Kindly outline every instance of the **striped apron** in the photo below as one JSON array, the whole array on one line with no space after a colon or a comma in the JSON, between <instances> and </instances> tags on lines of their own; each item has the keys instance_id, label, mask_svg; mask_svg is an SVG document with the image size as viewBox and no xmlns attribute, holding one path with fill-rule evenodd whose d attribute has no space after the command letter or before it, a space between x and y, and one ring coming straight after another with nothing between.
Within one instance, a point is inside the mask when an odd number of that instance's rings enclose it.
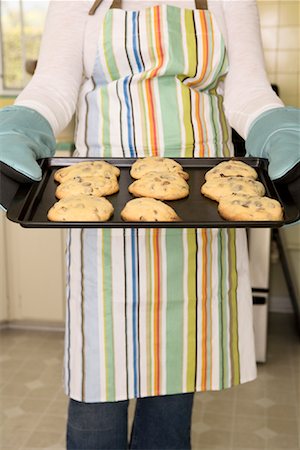
<instances>
[{"instance_id":1,"label":"striped apron","mask_svg":"<svg viewBox=\"0 0 300 450\"><path fill-rule=\"evenodd\" d=\"M224 229L71 229L68 236L67 255L67 313L65 359L65 383L67 395L76 400L88 402L118 401L130 398L222 389L255 379L256 373L253 334L251 290L250 286L246 235L244 230ZM84 81L79 97L76 156L87 157L142 157L146 155L177 157L229 156L233 154L230 132L222 107L222 82L228 67L224 42L214 18L209 11L187 9L164 5L150 7L140 11L108 10L99 21L98 48L92 76Z\"/></svg>"}]
</instances>

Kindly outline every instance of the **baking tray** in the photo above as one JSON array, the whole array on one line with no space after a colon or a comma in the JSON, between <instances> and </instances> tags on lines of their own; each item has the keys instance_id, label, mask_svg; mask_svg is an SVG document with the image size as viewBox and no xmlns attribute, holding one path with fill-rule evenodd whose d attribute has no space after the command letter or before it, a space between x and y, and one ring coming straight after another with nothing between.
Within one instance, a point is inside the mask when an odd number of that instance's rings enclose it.
<instances>
[{"instance_id":1,"label":"baking tray","mask_svg":"<svg viewBox=\"0 0 300 450\"><path fill-rule=\"evenodd\" d=\"M299 219L299 212L287 190L275 186L270 179L267 172L267 160L259 158L233 158L244 162L256 169L260 181L264 184L267 196L278 200L284 208L284 221L228 221L221 218L217 210L218 203L203 196L200 192L200 188L205 181L205 173L219 163L230 158L172 158L181 164L190 177L188 181L191 192L187 198L179 200L164 202L173 207L181 218L182 222L125 222L120 218L120 213L127 201L134 198L128 191L129 184L133 182L129 172L132 165L136 158L54 158L42 159L40 162L43 174L41 181L30 185L25 184L20 186L7 213L7 218L28 228L199 228L250 228L257 227L270 228L279 227L286 223L291 223ZM107 197L114 207L114 215L108 222L52 222L47 219L47 213L51 206L56 202L55 191L58 184L53 177L55 171L60 168L89 160L104 160L119 167L121 172L119 180L120 192Z\"/></svg>"}]
</instances>

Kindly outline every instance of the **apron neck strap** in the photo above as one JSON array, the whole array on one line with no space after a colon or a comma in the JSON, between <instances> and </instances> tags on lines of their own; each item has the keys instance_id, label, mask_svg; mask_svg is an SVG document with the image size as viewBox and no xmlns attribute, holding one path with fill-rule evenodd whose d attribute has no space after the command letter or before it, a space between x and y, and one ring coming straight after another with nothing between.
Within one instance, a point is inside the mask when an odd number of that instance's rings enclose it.
<instances>
[{"instance_id":1,"label":"apron neck strap","mask_svg":"<svg viewBox=\"0 0 300 450\"><path fill-rule=\"evenodd\" d=\"M206 10L208 9L207 3L207 0L195 0L195 3L196 9L201 10L199 9Z\"/></svg>"},{"instance_id":2,"label":"apron neck strap","mask_svg":"<svg viewBox=\"0 0 300 450\"><path fill-rule=\"evenodd\" d=\"M196 9L207 9L207 0L195 0L195 3ZM102 0L95 0L90 10L89 11L89 15L94 15L97 9L102 2ZM121 4L122 0L111 0L111 4L110 4L109 8L121 8Z\"/></svg>"}]
</instances>

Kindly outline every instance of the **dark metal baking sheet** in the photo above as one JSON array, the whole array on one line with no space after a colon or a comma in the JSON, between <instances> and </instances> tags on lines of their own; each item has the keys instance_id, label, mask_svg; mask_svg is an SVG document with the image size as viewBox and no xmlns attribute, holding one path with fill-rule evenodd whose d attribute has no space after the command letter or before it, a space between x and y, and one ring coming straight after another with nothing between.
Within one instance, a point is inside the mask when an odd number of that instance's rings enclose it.
<instances>
[{"instance_id":1,"label":"dark metal baking sheet","mask_svg":"<svg viewBox=\"0 0 300 450\"><path fill-rule=\"evenodd\" d=\"M228 221L221 218L217 210L218 203L205 197L200 193L200 188L205 181L204 177L206 172L219 163L230 158L173 158L181 164L190 177L188 181L191 192L187 198L179 200L164 202L172 207L181 218L182 222L124 222L119 215L127 201L134 197L128 192L128 185L133 182L129 172L132 164L137 158L53 158L41 160L43 175L42 180L29 186L21 185L7 213L8 219L21 224L23 227L40 228L157 228L228 228L279 227L286 223L291 223L299 219L299 212L293 202L287 190L276 188L269 178L267 171L267 161L259 158L234 158L245 162L256 169L260 180L266 188L266 195L279 201L284 209L284 221ZM114 207L114 215L108 222L50 222L47 218L47 213L51 206L56 202L55 191L58 184L53 177L54 173L57 169L84 161L104 159L120 168L121 174L119 180L120 192L107 197Z\"/></svg>"}]
</instances>

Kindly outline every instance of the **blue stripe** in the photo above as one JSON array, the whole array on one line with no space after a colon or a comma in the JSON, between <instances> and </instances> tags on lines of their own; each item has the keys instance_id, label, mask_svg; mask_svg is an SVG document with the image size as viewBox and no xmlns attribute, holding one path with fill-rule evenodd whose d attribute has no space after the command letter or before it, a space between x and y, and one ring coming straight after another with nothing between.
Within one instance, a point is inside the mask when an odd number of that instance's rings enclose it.
<instances>
[{"instance_id":1,"label":"blue stripe","mask_svg":"<svg viewBox=\"0 0 300 450\"><path fill-rule=\"evenodd\" d=\"M85 300L85 308L84 312L85 316L84 330L85 342L85 401L92 402L96 398L100 398L101 394L100 389L100 349L99 344L100 340L99 313L99 300L98 271L94 268L99 266L99 264L96 244L99 238L99 230L95 229L86 229L83 243L84 261L83 269L85 282L84 286Z\"/></svg>"},{"instance_id":2,"label":"blue stripe","mask_svg":"<svg viewBox=\"0 0 300 450\"><path fill-rule=\"evenodd\" d=\"M128 76L124 78L123 86L123 90L125 101L127 113L126 114L127 122L128 140L128 144L130 152L130 157L134 157L135 153L133 143L133 130L132 121L131 108L129 94L129 76Z\"/></svg>"},{"instance_id":3,"label":"blue stripe","mask_svg":"<svg viewBox=\"0 0 300 450\"><path fill-rule=\"evenodd\" d=\"M70 372L71 358L71 340L70 319L71 321L70 314L70 300L71 296L70 281L70 268L71 264L70 253L71 239L72 229L69 228L67 238L66 254L67 272L67 276L66 297L67 301L66 302L66 324L65 355L65 383L67 391L67 395L70 395L70 388L71 376Z\"/></svg>"},{"instance_id":4,"label":"blue stripe","mask_svg":"<svg viewBox=\"0 0 300 450\"><path fill-rule=\"evenodd\" d=\"M138 16L137 12L133 12L132 17L133 28L132 39L133 50L136 62L138 67L138 71L141 72L143 71L143 67L138 51L138 42L137 23L137 18Z\"/></svg>"},{"instance_id":5,"label":"blue stripe","mask_svg":"<svg viewBox=\"0 0 300 450\"><path fill-rule=\"evenodd\" d=\"M137 396L138 394L138 357L137 340L138 336L137 321L137 279L136 256L135 229L131 229L131 241L132 263L132 283L133 297L132 301L133 301L132 307L133 327L133 353L134 375L134 395Z\"/></svg>"}]
</instances>

